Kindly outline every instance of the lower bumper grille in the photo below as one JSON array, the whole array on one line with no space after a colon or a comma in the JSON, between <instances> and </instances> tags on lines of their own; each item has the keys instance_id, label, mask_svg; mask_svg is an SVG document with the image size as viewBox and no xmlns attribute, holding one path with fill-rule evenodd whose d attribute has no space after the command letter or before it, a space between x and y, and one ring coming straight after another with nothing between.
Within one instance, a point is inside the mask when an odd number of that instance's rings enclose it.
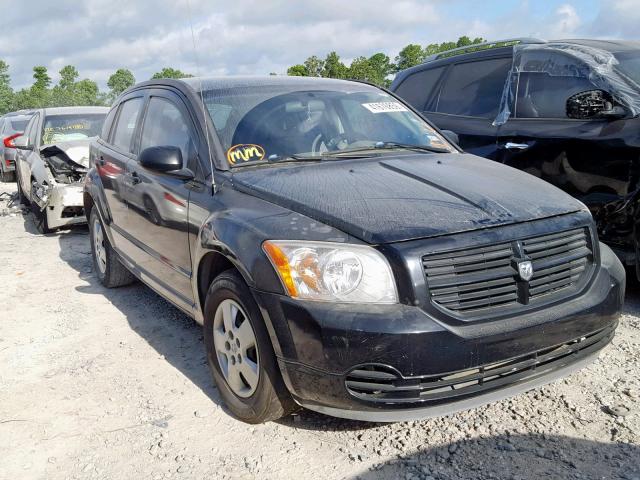
<instances>
[{"instance_id":1,"label":"lower bumper grille","mask_svg":"<svg viewBox=\"0 0 640 480\"><path fill-rule=\"evenodd\" d=\"M563 344L540 350L531 354L466 370L430 376L402 377L394 368L382 365L369 365L356 368L347 375L345 381L346 390L354 397L373 403L405 405L411 403L417 404L427 402L444 403L487 392L505 386L541 376L555 370L571 364L600 350L613 338L615 325Z\"/></svg>"}]
</instances>

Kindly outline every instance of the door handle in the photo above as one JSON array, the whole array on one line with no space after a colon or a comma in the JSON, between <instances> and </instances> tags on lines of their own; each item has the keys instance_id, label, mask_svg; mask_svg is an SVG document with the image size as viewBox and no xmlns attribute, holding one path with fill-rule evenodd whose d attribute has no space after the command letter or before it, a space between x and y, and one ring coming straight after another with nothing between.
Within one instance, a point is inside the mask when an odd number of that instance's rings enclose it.
<instances>
[{"instance_id":1,"label":"door handle","mask_svg":"<svg viewBox=\"0 0 640 480\"><path fill-rule=\"evenodd\" d=\"M504 148L508 150L525 150L529 148L529 145L524 143L518 143L508 142L504 144Z\"/></svg>"},{"instance_id":2,"label":"door handle","mask_svg":"<svg viewBox=\"0 0 640 480\"><path fill-rule=\"evenodd\" d=\"M132 185L136 185L141 183L141 180L137 173L135 171L130 174L131 178L131 181Z\"/></svg>"}]
</instances>

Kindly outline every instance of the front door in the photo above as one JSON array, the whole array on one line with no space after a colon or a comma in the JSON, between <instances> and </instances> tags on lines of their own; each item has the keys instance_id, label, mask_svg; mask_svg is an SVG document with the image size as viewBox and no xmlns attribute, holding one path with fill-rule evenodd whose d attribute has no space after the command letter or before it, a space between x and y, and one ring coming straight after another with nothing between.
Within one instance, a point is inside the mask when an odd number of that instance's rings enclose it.
<instances>
[{"instance_id":1,"label":"front door","mask_svg":"<svg viewBox=\"0 0 640 480\"><path fill-rule=\"evenodd\" d=\"M134 244L131 254L135 262L152 283L169 294L174 302L190 309L194 299L191 284L192 270L188 234L188 222L189 186L184 180L166 173L158 173L142 167L135 158L129 162L125 183L129 207L126 219L126 230ZM149 147L160 146L174 146L180 149L185 166L196 154L196 138L194 125L182 100L170 91L158 90L150 92L148 104L141 128L137 149L138 153Z\"/></svg>"}]
</instances>

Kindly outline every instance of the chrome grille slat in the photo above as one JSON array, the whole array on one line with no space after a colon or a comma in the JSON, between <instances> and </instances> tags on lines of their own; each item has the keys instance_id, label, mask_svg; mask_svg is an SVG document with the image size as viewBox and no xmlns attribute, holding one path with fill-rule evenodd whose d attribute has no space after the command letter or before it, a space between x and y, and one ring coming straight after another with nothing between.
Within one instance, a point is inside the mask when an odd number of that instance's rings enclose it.
<instances>
[{"instance_id":1,"label":"chrome grille slat","mask_svg":"<svg viewBox=\"0 0 640 480\"><path fill-rule=\"evenodd\" d=\"M466 318L512 309L536 301L542 297L549 298L564 291L569 294L590 270L593 258L589 228L579 228L571 230L500 243L444 252L435 252L423 256L422 260L431 302L439 307ZM528 284L530 289L524 291L513 261L514 258L528 259L532 262L534 273Z\"/></svg>"}]
</instances>

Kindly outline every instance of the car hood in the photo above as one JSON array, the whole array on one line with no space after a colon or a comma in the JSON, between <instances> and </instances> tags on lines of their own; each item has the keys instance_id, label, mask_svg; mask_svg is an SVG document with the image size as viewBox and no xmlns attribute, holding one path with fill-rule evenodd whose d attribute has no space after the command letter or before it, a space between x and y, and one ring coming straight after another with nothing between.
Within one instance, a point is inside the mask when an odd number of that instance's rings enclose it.
<instances>
[{"instance_id":1,"label":"car hood","mask_svg":"<svg viewBox=\"0 0 640 480\"><path fill-rule=\"evenodd\" d=\"M582 204L557 188L531 175L495 162L467 154L405 154L360 160L325 161L320 163L281 165L277 167L234 171L232 179L236 189L292 210L339 229L366 242L380 244L442 235L539 219L577 211L584 208Z\"/></svg>"}]
</instances>

